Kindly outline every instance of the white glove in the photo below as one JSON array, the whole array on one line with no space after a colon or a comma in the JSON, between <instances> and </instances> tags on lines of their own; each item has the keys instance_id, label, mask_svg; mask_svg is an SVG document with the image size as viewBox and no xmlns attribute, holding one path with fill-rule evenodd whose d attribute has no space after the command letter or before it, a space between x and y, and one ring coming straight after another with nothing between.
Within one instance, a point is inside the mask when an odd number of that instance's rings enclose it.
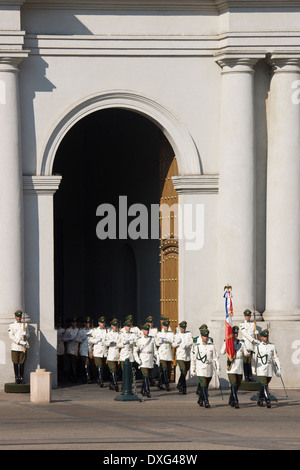
<instances>
[{"instance_id":1,"label":"white glove","mask_svg":"<svg viewBox=\"0 0 300 470\"><path fill-rule=\"evenodd\" d=\"M20 344L25 346L26 345L26 341L22 340L20 340L19 343Z\"/></svg>"},{"instance_id":2,"label":"white glove","mask_svg":"<svg viewBox=\"0 0 300 470\"><path fill-rule=\"evenodd\" d=\"M182 341L182 338L178 337L180 338L177 338L177 342L179 345Z\"/></svg>"},{"instance_id":3,"label":"white glove","mask_svg":"<svg viewBox=\"0 0 300 470\"><path fill-rule=\"evenodd\" d=\"M276 371L276 376L279 377L281 376L281 371L282 370L278 369Z\"/></svg>"},{"instance_id":4,"label":"white glove","mask_svg":"<svg viewBox=\"0 0 300 470\"><path fill-rule=\"evenodd\" d=\"M195 370L191 370L190 373L191 378L192 377L195 376Z\"/></svg>"}]
</instances>

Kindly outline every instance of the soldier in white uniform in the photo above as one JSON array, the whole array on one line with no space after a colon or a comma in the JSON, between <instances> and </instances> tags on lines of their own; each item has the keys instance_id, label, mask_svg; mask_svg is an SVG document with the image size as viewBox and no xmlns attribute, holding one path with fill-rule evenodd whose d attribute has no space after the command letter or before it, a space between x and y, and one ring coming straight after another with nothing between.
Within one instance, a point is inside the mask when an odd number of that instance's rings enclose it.
<instances>
[{"instance_id":1,"label":"soldier in white uniform","mask_svg":"<svg viewBox=\"0 0 300 470\"><path fill-rule=\"evenodd\" d=\"M77 364L78 346L78 342L76 341L77 335L79 330L77 326L77 319L73 318L71 321L71 327L67 328L63 336L63 340L66 344L66 352L68 361L69 371L69 379L72 383L77 381Z\"/></svg>"},{"instance_id":2,"label":"soldier in white uniform","mask_svg":"<svg viewBox=\"0 0 300 470\"><path fill-rule=\"evenodd\" d=\"M198 378L200 387L199 392L198 404L207 408L210 407L208 396L208 388L215 368L218 377L220 374L220 368L218 355L214 345L209 340L209 330L205 329L202 329L199 337L193 345L191 359L191 376L196 374Z\"/></svg>"},{"instance_id":3,"label":"soldier in white uniform","mask_svg":"<svg viewBox=\"0 0 300 470\"><path fill-rule=\"evenodd\" d=\"M86 317L84 321L84 327L80 328L77 335L76 340L79 346L79 354L84 370L84 380L89 384L91 383L90 372L90 359L92 352L92 347L89 341L92 334L91 321L90 317Z\"/></svg>"},{"instance_id":4,"label":"soldier in white uniform","mask_svg":"<svg viewBox=\"0 0 300 470\"><path fill-rule=\"evenodd\" d=\"M118 328L118 320L115 318L110 321L111 329L107 334L105 338L104 343L108 348L107 361L111 376L111 380L109 388L112 390L119 391L117 380L117 370L119 358L119 354L118 339L119 335Z\"/></svg>"},{"instance_id":5,"label":"soldier in white uniform","mask_svg":"<svg viewBox=\"0 0 300 470\"><path fill-rule=\"evenodd\" d=\"M57 339L57 366L58 378L58 382L61 382L63 379L64 361L65 349L65 345L63 341L63 336L65 332L65 328L63 328L61 318L59 318L56 323Z\"/></svg>"},{"instance_id":6,"label":"soldier in white uniform","mask_svg":"<svg viewBox=\"0 0 300 470\"><path fill-rule=\"evenodd\" d=\"M155 339L154 337L149 335L149 325L150 324L146 323L142 326L141 331L142 335L137 339L134 349L134 355L135 359L138 364L143 375L143 383L141 393L144 397L145 394L149 399L151 397L150 390L150 386L149 379L155 363L157 360L157 349Z\"/></svg>"},{"instance_id":7,"label":"soldier in white uniform","mask_svg":"<svg viewBox=\"0 0 300 470\"><path fill-rule=\"evenodd\" d=\"M238 390L242 380L243 372L243 357L248 355L252 352L247 349L244 340L238 340L239 327L234 325L233 329L235 352L235 356L230 366L227 367L227 371L228 377L231 387L231 394L229 399L229 403L231 407L239 408L238 395ZM225 341L221 349L221 354L226 354L226 344Z\"/></svg>"},{"instance_id":8,"label":"soldier in white uniform","mask_svg":"<svg viewBox=\"0 0 300 470\"><path fill-rule=\"evenodd\" d=\"M190 331L186 331L187 324L186 320L179 323L179 331L174 335L173 346L175 348L175 352L178 365L181 373L178 382L177 387L180 393L186 394L186 376L189 370L190 370L191 352L193 341L192 333Z\"/></svg>"},{"instance_id":9,"label":"soldier in white uniform","mask_svg":"<svg viewBox=\"0 0 300 470\"><path fill-rule=\"evenodd\" d=\"M258 333L255 329L254 323L251 320L251 312L248 308L244 312L244 321L240 325L240 331L243 337L246 347L251 353L243 358L244 360L243 365L245 381L249 382L253 381L252 374L252 369L251 365L253 352L254 349L255 337Z\"/></svg>"},{"instance_id":10,"label":"soldier in white uniform","mask_svg":"<svg viewBox=\"0 0 300 470\"><path fill-rule=\"evenodd\" d=\"M156 338L158 332L158 328L154 327L154 320L152 316L150 314L146 319L144 323L144 324L147 323L149 324L149 336ZM157 363L155 363L153 369L152 373L150 375L150 380L149 378L150 383L150 387L152 385L154 385L154 379L160 376L160 372Z\"/></svg>"},{"instance_id":11,"label":"soldier in white uniform","mask_svg":"<svg viewBox=\"0 0 300 470\"><path fill-rule=\"evenodd\" d=\"M89 341L90 344L93 348L93 356L95 365L97 370L98 376L97 382L101 388L104 387L104 371L106 363L108 348L105 343L106 335L107 335L106 320L104 316L100 316L98 320L98 327L93 329L90 336Z\"/></svg>"},{"instance_id":12,"label":"soldier in white uniform","mask_svg":"<svg viewBox=\"0 0 300 470\"><path fill-rule=\"evenodd\" d=\"M166 319L162 322L162 331L158 332L156 338L156 344L158 348L158 353L160 365L162 373L162 377L165 388L168 392L170 389L169 382L171 374L171 368L173 360L173 354L172 347L174 338L174 334L169 327L170 321ZM159 383L159 388L161 388Z\"/></svg>"},{"instance_id":13,"label":"soldier in white uniform","mask_svg":"<svg viewBox=\"0 0 300 470\"><path fill-rule=\"evenodd\" d=\"M122 369L123 371L123 364L126 359L129 359L131 366L134 361L133 349L137 336L132 330L131 326L132 326L130 321L126 320L123 325L123 327L118 336L118 341L117 345L120 350L119 361L120 359Z\"/></svg>"},{"instance_id":14,"label":"soldier in white uniform","mask_svg":"<svg viewBox=\"0 0 300 470\"><path fill-rule=\"evenodd\" d=\"M27 350L29 346L28 340L30 335L29 334L28 325L22 321L22 317L23 313L21 310L17 310L14 315L15 315L15 321L9 325L8 333L11 341L11 356L14 368L15 380L15 384L22 384L24 377L24 369L25 363L27 356Z\"/></svg>"},{"instance_id":15,"label":"soldier in white uniform","mask_svg":"<svg viewBox=\"0 0 300 470\"><path fill-rule=\"evenodd\" d=\"M256 366L256 372L259 379L260 385L259 398L257 404L262 407L265 399L268 408L272 407L271 406L270 398L268 386L275 371L276 376L281 376L281 367L279 359L275 345L269 341L269 333L267 329L260 332L261 341L255 347L254 359Z\"/></svg>"}]
</instances>

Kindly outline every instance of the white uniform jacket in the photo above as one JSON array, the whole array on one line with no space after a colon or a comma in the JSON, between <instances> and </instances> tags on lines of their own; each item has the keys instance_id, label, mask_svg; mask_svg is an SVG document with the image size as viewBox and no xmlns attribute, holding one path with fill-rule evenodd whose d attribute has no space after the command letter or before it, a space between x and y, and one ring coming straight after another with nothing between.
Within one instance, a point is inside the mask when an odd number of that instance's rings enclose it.
<instances>
[{"instance_id":1,"label":"white uniform jacket","mask_svg":"<svg viewBox=\"0 0 300 470\"><path fill-rule=\"evenodd\" d=\"M176 353L176 359L178 360L189 361L191 360L191 351L193 344L193 338L191 332L187 331L185 332L179 332L174 335L173 344L174 349L175 347Z\"/></svg>"},{"instance_id":2,"label":"white uniform jacket","mask_svg":"<svg viewBox=\"0 0 300 470\"><path fill-rule=\"evenodd\" d=\"M234 343L235 345L235 357L230 368L230 370L227 369L227 373L232 374L240 374L242 375L244 371L243 364L243 356L249 356L251 352L251 351L246 348L244 340L238 340ZM226 354L226 344L225 341L221 349L221 354Z\"/></svg>"},{"instance_id":3,"label":"white uniform jacket","mask_svg":"<svg viewBox=\"0 0 300 470\"><path fill-rule=\"evenodd\" d=\"M219 360L217 352L214 344L208 343L203 343L202 338L198 336L197 342L193 344L191 356L191 375L196 375L200 377L213 377L214 367L219 374L220 369Z\"/></svg>"},{"instance_id":4,"label":"white uniform jacket","mask_svg":"<svg viewBox=\"0 0 300 470\"><path fill-rule=\"evenodd\" d=\"M76 340L77 335L79 330L78 328L74 328L71 327L67 328L63 337L63 340L66 344L66 350L67 354L76 355L77 355L78 351L78 343Z\"/></svg>"},{"instance_id":5,"label":"white uniform jacket","mask_svg":"<svg viewBox=\"0 0 300 470\"><path fill-rule=\"evenodd\" d=\"M9 327L8 331L10 340L12 341L11 348L12 351L23 351L23 349L24 345L27 350L29 347L28 339L30 335L29 334L28 326L25 322L25 334L24 336L23 326L23 322L19 322L15 321L9 325ZM21 343L24 341L25 345Z\"/></svg>"},{"instance_id":6,"label":"white uniform jacket","mask_svg":"<svg viewBox=\"0 0 300 470\"><path fill-rule=\"evenodd\" d=\"M107 334L104 340L104 344L108 347L107 361L118 361L119 359L119 352L118 341L119 333L120 332L111 330Z\"/></svg>"},{"instance_id":7,"label":"white uniform jacket","mask_svg":"<svg viewBox=\"0 0 300 470\"><path fill-rule=\"evenodd\" d=\"M65 329L63 328L58 328L57 331L57 355L64 355L65 349L63 340L63 336L65 332Z\"/></svg>"},{"instance_id":8,"label":"white uniform jacket","mask_svg":"<svg viewBox=\"0 0 300 470\"><path fill-rule=\"evenodd\" d=\"M254 347L255 334L255 330L254 323L245 321L240 324L240 331L243 336L243 340L245 341L246 348L249 350L253 351Z\"/></svg>"},{"instance_id":9,"label":"white uniform jacket","mask_svg":"<svg viewBox=\"0 0 300 470\"><path fill-rule=\"evenodd\" d=\"M90 357L92 352L92 347L89 343L89 339L92 333L92 329L88 328L81 328L78 332L76 339L76 340L79 344L79 352L80 356Z\"/></svg>"},{"instance_id":10,"label":"white uniform jacket","mask_svg":"<svg viewBox=\"0 0 300 470\"><path fill-rule=\"evenodd\" d=\"M118 338L117 345L120 349L120 358L119 356L120 361L124 361L128 358L130 362L134 361L133 349L136 341L136 336L137 335L132 332L131 331L127 332L124 330L119 334Z\"/></svg>"},{"instance_id":11,"label":"white uniform jacket","mask_svg":"<svg viewBox=\"0 0 300 470\"><path fill-rule=\"evenodd\" d=\"M107 345L105 343L105 339L108 333L107 329L98 327L93 329L91 335L89 339L89 343L93 348L93 356L96 357L107 357L108 349Z\"/></svg>"},{"instance_id":12,"label":"white uniform jacket","mask_svg":"<svg viewBox=\"0 0 300 470\"><path fill-rule=\"evenodd\" d=\"M158 332L156 338L156 344L158 348L158 352L159 360L169 361L173 361L173 355L172 348L174 337L174 333L170 330L166 331L162 330L162 331Z\"/></svg>"},{"instance_id":13,"label":"white uniform jacket","mask_svg":"<svg viewBox=\"0 0 300 470\"><path fill-rule=\"evenodd\" d=\"M145 336L143 335L137 339L136 344L134 348L134 356L135 360L141 368L148 368L152 369L154 367L154 363L157 362L157 347L155 342L155 338L151 336Z\"/></svg>"},{"instance_id":14,"label":"white uniform jacket","mask_svg":"<svg viewBox=\"0 0 300 470\"><path fill-rule=\"evenodd\" d=\"M255 345L254 358L254 362L256 366L256 372L257 376L263 376L272 377L274 370L274 363L277 370L277 374L280 374L280 370L281 368L279 358L277 354L276 348L274 344L269 342L265 343L261 342Z\"/></svg>"}]
</instances>

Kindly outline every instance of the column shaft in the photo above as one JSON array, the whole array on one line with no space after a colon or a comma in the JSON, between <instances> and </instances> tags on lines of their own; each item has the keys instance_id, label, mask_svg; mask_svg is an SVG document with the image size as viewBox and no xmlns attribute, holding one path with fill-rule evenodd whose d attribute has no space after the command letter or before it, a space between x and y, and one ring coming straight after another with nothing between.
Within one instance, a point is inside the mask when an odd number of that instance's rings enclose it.
<instances>
[{"instance_id":1,"label":"column shaft","mask_svg":"<svg viewBox=\"0 0 300 470\"><path fill-rule=\"evenodd\" d=\"M1 91L0 102L0 127L1 131L0 152L0 275L0 318L13 319L13 314L16 309L23 308L23 241L22 192L22 175L20 155L19 99L18 80L18 68L13 59L0 59L0 87Z\"/></svg>"},{"instance_id":2,"label":"column shaft","mask_svg":"<svg viewBox=\"0 0 300 470\"><path fill-rule=\"evenodd\" d=\"M299 61L295 59L273 59L274 73L271 83L270 95L268 137L267 201L267 232L266 255L266 311L264 315L264 320L300 320L300 198L300 105L293 101L293 84L300 79L300 70Z\"/></svg>"},{"instance_id":3,"label":"column shaft","mask_svg":"<svg viewBox=\"0 0 300 470\"><path fill-rule=\"evenodd\" d=\"M229 283L233 288L234 310L235 314L241 315L246 308L255 309L254 240L255 221L254 212L254 107L253 101L254 77L254 59L225 59L219 64L223 66L222 77L220 144L219 172L220 176L219 195L218 250L218 303L217 311L224 310L224 304L220 305L224 286Z\"/></svg>"}]
</instances>

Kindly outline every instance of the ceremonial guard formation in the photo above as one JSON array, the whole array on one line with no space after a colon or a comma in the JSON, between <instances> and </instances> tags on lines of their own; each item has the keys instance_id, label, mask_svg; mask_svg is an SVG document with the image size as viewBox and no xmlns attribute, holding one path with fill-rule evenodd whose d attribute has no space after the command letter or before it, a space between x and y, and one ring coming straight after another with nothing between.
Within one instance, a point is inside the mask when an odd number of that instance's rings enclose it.
<instances>
[{"instance_id":1,"label":"ceremonial guard formation","mask_svg":"<svg viewBox=\"0 0 300 470\"><path fill-rule=\"evenodd\" d=\"M57 323L57 353L59 378L63 373L63 357L67 357L69 380L76 381L78 377L78 358L84 370L84 381L91 384L91 369L95 368L99 386L104 387L106 369L110 380L109 389L119 392L118 375L124 371L124 362L130 363L132 379L138 370L142 378L141 395L151 399L150 386L154 385L154 378L158 377L157 388L170 391L171 374L177 374L177 388L180 394L187 395L187 377L196 376L198 380L197 401L200 407L210 408L209 387L214 373L221 389L220 375L221 371L218 352L209 331L207 324L202 324L199 328L199 336L194 338L185 321L180 322L174 333L170 327L170 319L161 318L161 329L154 327L152 315L147 317L141 328L134 326L132 315L127 315L121 328L118 319L114 318L107 324L105 316L98 317L98 326L94 327L89 317L84 318L82 327L78 327L78 320L74 317L66 329L62 327L61 319ZM251 320L252 313L248 308L243 312L244 320L239 326L232 326L233 309L232 300L232 289L230 285L224 287L225 309L225 339L219 353L227 356L227 376L230 389L229 406L236 408L240 407L238 393L244 374L245 382L252 382L254 374L259 383L259 390L257 405L271 407L271 400L268 386L274 373L282 379L280 363L275 345L269 341L269 332L267 328L259 332L256 326L256 321ZM18 310L15 314L15 322L9 326L9 335L12 341L12 358L14 365L16 383L22 383L29 334L27 325L22 320L22 312Z\"/></svg>"}]
</instances>

